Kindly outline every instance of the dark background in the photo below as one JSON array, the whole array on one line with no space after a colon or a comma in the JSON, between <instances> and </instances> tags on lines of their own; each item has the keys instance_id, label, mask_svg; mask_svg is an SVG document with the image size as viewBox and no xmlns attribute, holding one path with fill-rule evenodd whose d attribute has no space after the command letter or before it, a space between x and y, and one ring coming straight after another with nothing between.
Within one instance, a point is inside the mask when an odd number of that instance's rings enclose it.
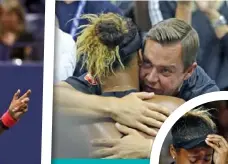
<instances>
[{"instance_id":1,"label":"dark background","mask_svg":"<svg viewBox=\"0 0 228 164\"><path fill-rule=\"evenodd\" d=\"M31 98L30 96L29 110L13 128L3 133L0 137L0 164L41 164L41 141L42 119L42 105L43 71L43 64L24 64L23 66L19 66L3 63L5 64L0 64L0 113L3 114L8 108L12 98L17 89L21 89L22 94L28 89L32 90Z\"/></svg>"}]
</instances>

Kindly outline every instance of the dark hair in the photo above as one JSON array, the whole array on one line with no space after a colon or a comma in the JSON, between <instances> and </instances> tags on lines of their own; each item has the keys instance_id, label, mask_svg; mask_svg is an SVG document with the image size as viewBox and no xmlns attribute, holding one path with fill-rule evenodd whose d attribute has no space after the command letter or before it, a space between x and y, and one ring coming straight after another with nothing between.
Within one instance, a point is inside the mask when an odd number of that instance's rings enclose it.
<instances>
[{"instance_id":1,"label":"dark hair","mask_svg":"<svg viewBox=\"0 0 228 164\"><path fill-rule=\"evenodd\" d=\"M108 21L101 22L96 25L96 33L102 43L106 45L111 48L112 48L119 45L122 41L124 38L124 34L122 30L117 28L115 22L114 22L111 20L106 20Z\"/></svg>"},{"instance_id":2,"label":"dark hair","mask_svg":"<svg viewBox=\"0 0 228 164\"><path fill-rule=\"evenodd\" d=\"M137 28L130 19L128 19L113 13L109 13L105 14L98 15L84 15L83 18L89 19L90 23L82 32L79 36L77 40L77 54L79 57L83 57L83 66L85 65L89 73L91 73L93 77L100 79L104 77L108 76L114 73L113 69L116 69L121 67L124 68L128 63L132 57L132 56L136 55L137 50L141 47L141 42Z\"/></svg>"},{"instance_id":3,"label":"dark hair","mask_svg":"<svg viewBox=\"0 0 228 164\"><path fill-rule=\"evenodd\" d=\"M203 142L204 144L204 139L205 141L207 135L216 133L216 126L214 122L212 121L211 116L208 111L202 108L198 108L191 111L187 113L178 120L174 125L171 130L172 137L173 139L173 144L175 148L185 148L185 146L190 148L191 146L194 147Z\"/></svg>"},{"instance_id":4,"label":"dark hair","mask_svg":"<svg viewBox=\"0 0 228 164\"><path fill-rule=\"evenodd\" d=\"M150 30L147 34L145 38L143 46L145 46L147 40L149 39L157 42L164 45L169 44L181 43L182 47L182 58L185 70L196 61L197 53L199 49L199 38L197 33L193 27L184 21L175 18L171 18L160 22L154 26Z\"/></svg>"},{"instance_id":5,"label":"dark hair","mask_svg":"<svg viewBox=\"0 0 228 164\"><path fill-rule=\"evenodd\" d=\"M141 37L138 30L137 26L134 24L132 20L128 18L128 20L126 17L128 32L123 35L123 39L121 41L119 45L119 52L120 58L124 66L128 66L128 64L134 56L136 56L138 51L141 47ZM120 63L116 60L113 64L113 68L116 69L120 67Z\"/></svg>"}]
</instances>

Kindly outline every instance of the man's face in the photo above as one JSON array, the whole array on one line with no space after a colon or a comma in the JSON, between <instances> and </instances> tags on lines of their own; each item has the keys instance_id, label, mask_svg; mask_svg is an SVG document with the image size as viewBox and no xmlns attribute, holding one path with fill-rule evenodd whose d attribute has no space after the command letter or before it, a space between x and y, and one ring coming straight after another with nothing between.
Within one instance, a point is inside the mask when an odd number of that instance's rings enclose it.
<instances>
[{"instance_id":1,"label":"man's face","mask_svg":"<svg viewBox=\"0 0 228 164\"><path fill-rule=\"evenodd\" d=\"M201 147L199 148L195 148L187 150L185 149L181 149L177 152L176 153L177 155L175 161L176 159L176 164L211 164L213 159L213 149L208 147Z\"/></svg>"},{"instance_id":2,"label":"man's face","mask_svg":"<svg viewBox=\"0 0 228 164\"><path fill-rule=\"evenodd\" d=\"M177 94L178 90L181 86L184 80L188 78L192 73L192 69L188 69L187 71L184 71L184 67L182 59L182 50L181 45L180 43L169 45L162 45L156 42L151 40L147 40L144 49L144 54L140 55L142 56L142 62L140 66L140 81L142 90L148 92L154 92L155 94L164 95L173 95Z\"/></svg>"}]
</instances>

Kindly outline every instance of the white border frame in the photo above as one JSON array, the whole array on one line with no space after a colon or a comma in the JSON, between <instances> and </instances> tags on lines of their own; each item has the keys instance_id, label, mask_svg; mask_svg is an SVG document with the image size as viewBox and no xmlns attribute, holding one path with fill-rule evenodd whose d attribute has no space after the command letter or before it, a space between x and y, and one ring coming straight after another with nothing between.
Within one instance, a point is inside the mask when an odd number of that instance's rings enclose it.
<instances>
[{"instance_id":1,"label":"white border frame","mask_svg":"<svg viewBox=\"0 0 228 164\"><path fill-rule=\"evenodd\" d=\"M42 134L41 155L41 164L51 164L51 159L52 153L51 155L52 145L52 124L53 102L53 83L54 61L54 44L55 22L55 0L46 0L45 3L45 30L44 51L44 59L43 80L43 105L42 110L43 108L42 119Z\"/></svg>"},{"instance_id":2,"label":"white border frame","mask_svg":"<svg viewBox=\"0 0 228 164\"><path fill-rule=\"evenodd\" d=\"M159 164L159 161L161 149L163 145L163 143L167 135L171 128L179 118L192 109L200 105L202 105L208 102L223 100L228 100L228 92L226 91L222 91L218 92L214 92L205 94L192 99L188 101L182 105L176 110L172 113L164 123L158 133L154 141L152 148L150 159L150 164Z\"/></svg>"}]
</instances>

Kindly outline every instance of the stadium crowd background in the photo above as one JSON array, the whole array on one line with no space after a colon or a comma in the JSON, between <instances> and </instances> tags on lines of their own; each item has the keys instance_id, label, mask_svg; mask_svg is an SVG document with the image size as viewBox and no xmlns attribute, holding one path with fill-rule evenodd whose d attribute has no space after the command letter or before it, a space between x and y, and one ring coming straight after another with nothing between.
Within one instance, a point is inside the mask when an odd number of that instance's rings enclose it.
<instances>
[{"instance_id":1,"label":"stadium crowd background","mask_svg":"<svg viewBox=\"0 0 228 164\"><path fill-rule=\"evenodd\" d=\"M1 149L0 153L3 154L0 159L0 163L30 163L37 164L41 163L41 141L42 119L42 101L43 79L43 67L44 45L44 21L45 1L35 0L0 0L0 71L1 83L0 88L1 92L0 95L1 99L0 108L0 113L3 114L8 108L13 95L19 88L23 94L28 89L32 89L28 111L18 123L15 127L5 132L1 137ZM12 153L16 154L12 159ZM23 155L27 154L26 157Z\"/></svg>"},{"instance_id":2,"label":"stadium crowd background","mask_svg":"<svg viewBox=\"0 0 228 164\"><path fill-rule=\"evenodd\" d=\"M1 20L0 27L1 38L0 47L0 61L11 61L17 59L21 59L16 61L26 61L43 61L44 26L44 2L39 1L17 0L2 0L0 7L0 22Z\"/></svg>"}]
</instances>

